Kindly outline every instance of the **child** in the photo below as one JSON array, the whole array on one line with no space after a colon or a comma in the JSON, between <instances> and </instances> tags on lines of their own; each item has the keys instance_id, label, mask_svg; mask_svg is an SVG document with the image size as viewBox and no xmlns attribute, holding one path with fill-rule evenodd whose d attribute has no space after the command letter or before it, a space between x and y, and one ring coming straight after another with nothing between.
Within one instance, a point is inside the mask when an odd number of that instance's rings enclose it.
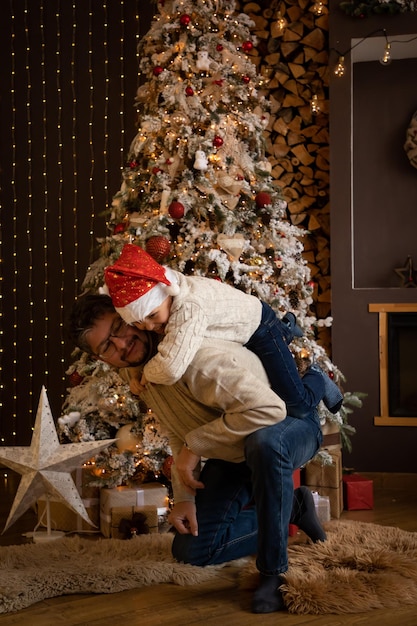
<instances>
[{"instance_id":1,"label":"child","mask_svg":"<svg viewBox=\"0 0 417 626\"><path fill-rule=\"evenodd\" d=\"M126 323L164 335L158 346L158 353L144 367L143 376L139 384L131 387L133 392L140 393L148 382L167 385L173 384L181 378L205 337L219 338L238 342L258 355L266 371L273 390L286 402L288 415L301 418L312 411L322 399L331 413L336 413L342 404L343 396L336 384L318 367L313 364L300 379L294 359L288 345L295 334L301 333L295 322L295 316L289 312L281 321L270 306L255 297L214 279L196 276L187 276L159 264L141 248L133 244L126 244L116 262L105 269L105 283L117 311Z\"/></svg>"}]
</instances>

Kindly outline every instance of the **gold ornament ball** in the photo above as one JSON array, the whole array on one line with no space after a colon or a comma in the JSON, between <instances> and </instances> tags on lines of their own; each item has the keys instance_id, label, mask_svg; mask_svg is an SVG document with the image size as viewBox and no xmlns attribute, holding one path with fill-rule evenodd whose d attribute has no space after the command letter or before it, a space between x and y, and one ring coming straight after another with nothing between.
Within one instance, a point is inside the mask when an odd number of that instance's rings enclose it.
<instances>
[{"instance_id":1,"label":"gold ornament ball","mask_svg":"<svg viewBox=\"0 0 417 626\"><path fill-rule=\"evenodd\" d=\"M120 453L121 452L129 451L136 452L137 450L137 446L141 444L142 436L132 433L133 424L126 424L121 427L117 432L116 437L117 438L116 445Z\"/></svg>"}]
</instances>

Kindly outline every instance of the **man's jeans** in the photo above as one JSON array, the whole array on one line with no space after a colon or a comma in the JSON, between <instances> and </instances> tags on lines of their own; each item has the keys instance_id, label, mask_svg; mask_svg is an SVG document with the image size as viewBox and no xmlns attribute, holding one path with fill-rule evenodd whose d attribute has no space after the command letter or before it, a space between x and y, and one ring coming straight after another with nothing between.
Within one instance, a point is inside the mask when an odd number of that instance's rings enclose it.
<instances>
[{"instance_id":1,"label":"man's jeans","mask_svg":"<svg viewBox=\"0 0 417 626\"><path fill-rule=\"evenodd\" d=\"M322 372L309 368L301 379L293 356L287 345L292 339L290 329L277 316L271 307L263 302L262 307L262 317L260 325L245 346L259 357L268 376L272 388L286 404L288 414L294 417L304 418L310 414L317 406L322 399L325 392L325 386Z\"/></svg>"},{"instance_id":2,"label":"man's jeans","mask_svg":"<svg viewBox=\"0 0 417 626\"><path fill-rule=\"evenodd\" d=\"M199 531L198 537L176 533L173 544L173 555L178 561L199 565L217 564L257 553L257 567L263 574L278 574L287 571L288 565L287 549L288 531L293 505L293 471L303 465L315 455L322 441L322 436L317 413L313 411L306 419L287 417L277 424L257 431L247 437L245 449L246 462L237 464L213 459L207 461L200 476L205 488L197 491L196 502Z\"/></svg>"}]
</instances>

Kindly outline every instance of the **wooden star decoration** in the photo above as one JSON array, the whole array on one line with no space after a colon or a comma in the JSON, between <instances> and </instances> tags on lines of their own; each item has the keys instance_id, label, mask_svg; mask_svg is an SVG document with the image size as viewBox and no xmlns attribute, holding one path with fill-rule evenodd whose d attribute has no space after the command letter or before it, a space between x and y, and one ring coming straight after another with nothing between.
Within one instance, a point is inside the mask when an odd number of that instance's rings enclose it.
<instances>
[{"instance_id":1,"label":"wooden star decoration","mask_svg":"<svg viewBox=\"0 0 417 626\"><path fill-rule=\"evenodd\" d=\"M417 287L417 283L416 280L417 276L417 272L413 266L413 261L410 254L405 262L404 267L398 268L394 270L397 275L401 278L401 287Z\"/></svg>"},{"instance_id":2,"label":"wooden star decoration","mask_svg":"<svg viewBox=\"0 0 417 626\"><path fill-rule=\"evenodd\" d=\"M4 529L3 533L33 504L43 495L51 496L61 501L88 523L94 526L88 515L70 472L81 466L83 462L91 458L114 442L114 439L66 444L60 445L45 388L42 387L32 439L30 447L0 447L0 462L22 475L16 495Z\"/></svg>"}]
</instances>

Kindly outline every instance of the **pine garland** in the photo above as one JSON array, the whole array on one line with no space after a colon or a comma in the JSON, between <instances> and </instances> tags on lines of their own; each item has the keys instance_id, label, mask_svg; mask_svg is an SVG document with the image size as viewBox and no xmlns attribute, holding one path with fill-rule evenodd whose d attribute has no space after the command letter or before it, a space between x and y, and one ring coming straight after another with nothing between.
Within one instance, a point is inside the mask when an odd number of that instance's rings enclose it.
<instances>
[{"instance_id":1,"label":"pine garland","mask_svg":"<svg viewBox=\"0 0 417 626\"><path fill-rule=\"evenodd\" d=\"M349 0L351 1L339 3L340 9L350 16L363 18L373 15L391 15L408 12L416 11L417 9L416 0Z\"/></svg>"}]
</instances>

